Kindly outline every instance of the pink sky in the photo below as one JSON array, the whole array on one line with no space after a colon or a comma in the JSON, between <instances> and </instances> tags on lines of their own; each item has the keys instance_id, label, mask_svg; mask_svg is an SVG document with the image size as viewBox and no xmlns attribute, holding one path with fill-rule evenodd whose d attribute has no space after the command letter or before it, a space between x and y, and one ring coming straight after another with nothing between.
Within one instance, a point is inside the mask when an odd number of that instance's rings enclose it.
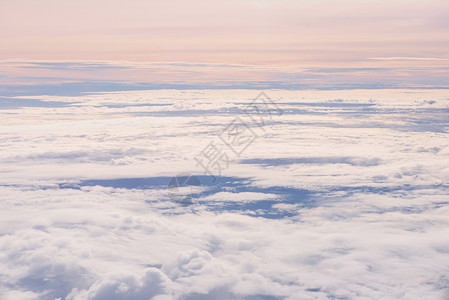
<instances>
[{"instance_id":1,"label":"pink sky","mask_svg":"<svg viewBox=\"0 0 449 300\"><path fill-rule=\"evenodd\" d=\"M228 68L217 73L210 68L206 75L213 79L222 80L233 75L232 65L283 70L284 74L290 68L298 71L302 68L397 68L403 73L406 68L447 68L449 64L449 1L422 0L418 1L392 0L339 1L335 0L311 1L253 1L179 0L157 1L112 1L0 0L0 60L53 61L93 61L152 63L191 63L216 64L225 64ZM261 78L271 78L270 71L258 70L257 76ZM447 70L434 72L431 75L447 79ZM239 70L240 78L245 78L245 72ZM131 75L142 79L149 74L144 72L143 76ZM115 78L121 79L127 75L122 73ZM425 76L420 73L411 76Z\"/></svg>"}]
</instances>

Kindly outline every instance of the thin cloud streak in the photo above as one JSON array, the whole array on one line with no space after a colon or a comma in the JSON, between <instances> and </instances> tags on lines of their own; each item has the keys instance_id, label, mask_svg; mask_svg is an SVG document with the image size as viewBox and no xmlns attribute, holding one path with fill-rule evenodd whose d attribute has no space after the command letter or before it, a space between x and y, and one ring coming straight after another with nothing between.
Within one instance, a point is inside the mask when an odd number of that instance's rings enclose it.
<instances>
[{"instance_id":1,"label":"thin cloud streak","mask_svg":"<svg viewBox=\"0 0 449 300\"><path fill-rule=\"evenodd\" d=\"M314 89L395 88L448 88L449 66L442 65L434 66L422 65L421 61L412 66L390 63L367 67L359 64L349 67L326 65L316 67L296 65L285 66L194 62L146 62L94 60L83 61L69 60L4 60L0 62L1 69L0 74L3 78L0 88L0 96L9 97L42 94L52 95L60 93L73 95L85 92L94 92L128 90L159 89L172 88L176 89L244 88Z\"/></svg>"},{"instance_id":2,"label":"thin cloud streak","mask_svg":"<svg viewBox=\"0 0 449 300\"><path fill-rule=\"evenodd\" d=\"M425 57L380 57L378 58L371 58L369 59L376 60L397 60L395 61L402 60L412 60L436 61L449 61L449 59L443 58Z\"/></svg>"}]
</instances>

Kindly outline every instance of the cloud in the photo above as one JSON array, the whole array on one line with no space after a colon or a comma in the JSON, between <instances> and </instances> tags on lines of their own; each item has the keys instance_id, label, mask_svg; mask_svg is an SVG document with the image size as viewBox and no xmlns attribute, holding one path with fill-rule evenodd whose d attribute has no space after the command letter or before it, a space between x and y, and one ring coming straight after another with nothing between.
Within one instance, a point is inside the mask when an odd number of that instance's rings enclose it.
<instances>
[{"instance_id":1,"label":"cloud","mask_svg":"<svg viewBox=\"0 0 449 300\"><path fill-rule=\"evenodd\" d=\"M275 199L279 197L278 195L266 193L248 192L242 192L238 193L230 192L220 192L206 197L201 200L204 201L213 201L234 202L238 202L243 203L249 201L271 200Z\"/></svg>"},{"instance_id":2,"label":"cloud","mask_svg":"<svg viewBox=\"0 0 449 300\"><path fill-rule=\"evenodd\" d=\"M163 297L167 288L167 277L157 269L153 268L148 268L143 275L127 272L129 273L124 272L114 275L110 275L105 279L100 280L96 282L86 291L78 291L75 289L68 295L66 299L71 300L86 299L93 300L124 299L122 300L131 299L141 300L152 299L171 299L168 297Z\"/></svg>"},{"instance_id":3,"label":"cloud","mask_svg":"<svg viewBox=\"0 0 449 300\"><path fill-rule=\"evenodd\" d=\"M376 60L412 60L437 61L444 61L449 60L449 59L445 58L427 57L379 57L377 58L371 58L369 59Z\"/></svg>"},{"instance_id":4,"label":"cloud","mask_svg":"<svg viewBox=\"0 0 449 300\"><path fill-rule=\"evenodd\" d=\"M214 181L192 159L231 122L258 93L245 90L169 90L102 93L73 97L39 96L40 101L60 101L68 105L53 107L23 107L1 110L0 143L0 186L0 276L2 299L236 299L298 299L350 298L355 299L439 299L448 294L449 243L445 240L448 224L448 184L447 93L443 90L411 90L346 91L265 91L286 113L274 121L256 141ZM171 177L188 171L198 177L204 191L189 205L178 205L168 196L167 185Z\"/></svg>"},{"instance_id":5,"label":"cloud","mask_svg":"<svg viewBox=\"0 0 449 300\"><path fill-rule=\"evenodd\" d=\"M0 87L0 96L8 97L45 95L78 96L88 93L99 92L170 89L323 89L363 89L439 87L447 88L447 82L442 79L441 75L447 73L448 67L441 64L437 66L419 63L421 60L428 61L437 60L443 62L444 58L387 58L360 59L370 66L351 65L339 66L330 65L325 67L312 65L306 67L299 63L283 65L263 65L256 63L207 63L199 61L150 62L120 61L107 60L87 61L72 60L60 61L6 60L0 61L5 79ZM410 65L404 66L403 64L384 66L382 61L405 60L411 61ZM379 66L371 66L374 60L379 62Z\"/></svg>"},{"instance_id":6,"label":"cloud","mask_svg":"<svg viewBox=\"0 0 449 300\"><path fill-rule=\"evenodd\" d=\"M255 159L249 159L241 160L240 163L245 164L261 164L267 166L274 166L294 164L347 164L355 166L378 166L382 161L378 158L374 158L368 159L353 157L311 157L309 158L293 158Z\"/></svg>"}]
</instances>

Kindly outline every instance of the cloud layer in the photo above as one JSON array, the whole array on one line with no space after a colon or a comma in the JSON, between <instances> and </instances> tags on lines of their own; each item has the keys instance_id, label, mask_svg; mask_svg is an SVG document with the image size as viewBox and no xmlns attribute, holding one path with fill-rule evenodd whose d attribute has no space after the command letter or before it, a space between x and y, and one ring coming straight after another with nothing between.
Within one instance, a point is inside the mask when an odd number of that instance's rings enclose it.
<instances>
[{"instance_id":1,"label":"cloud layer","mask_svg":"<svg viewBox=\"0 0 449 300\"><path fill-rule=\"evenodd\" d=\"M0 196L0 299L318 299L446 299L449 286L448 194L449 190L448 95L444 90L314 91L266 91L284 112L265 127L265 133L255 141L214 182L192 159L212 141L219 141L219 134L237 116L241 116L257 92L249 90L158 90L90 94L81 96L35 96L31 98L50 104L38 107L11 105L1 109ZM195 174L202 183L202 189L189 205L179 205L170 198L167 188L169 178L183 172Z\"/></svg>"}]
</instances>

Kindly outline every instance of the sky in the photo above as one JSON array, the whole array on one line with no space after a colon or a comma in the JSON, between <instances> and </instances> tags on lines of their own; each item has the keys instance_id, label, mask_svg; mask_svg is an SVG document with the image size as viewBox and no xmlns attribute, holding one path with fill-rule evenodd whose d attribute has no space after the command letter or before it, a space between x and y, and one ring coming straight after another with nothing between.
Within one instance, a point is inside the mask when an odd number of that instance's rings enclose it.
<instances>
[{"instance_id":1,"label":"sky","mask_svg":"<svg viewBox=\"0 0 449 300\"><path fill-rule=\"evenodd\" d=\"M422 1L384 0L344 1L327 0L309 1L254 1L250 0L232 1L173 0L165 1L60 1L23 1L1 0L0 5L0 74L3 84L0 88L10 91L17 85L47 85L76 83L80 85L86 82L112 85L114 89L143 87L202 88L240 87L245 88L285 88L289 89L308 88L328 89L335 88L386 88L447 87L449 60L448 12L449 2L430 0Z\"/></svg>"},{"instance_id":2,"label":"sky","mask_svg":"<svg viewBox=\"0 0 449 300\"><path fill-rule=\"evenodd\" d=\"M285 300L372 299L449 300L449 2L429 0L320 0L142 1L0 0L0 300Z\"/></svg>"}]
</instances>

